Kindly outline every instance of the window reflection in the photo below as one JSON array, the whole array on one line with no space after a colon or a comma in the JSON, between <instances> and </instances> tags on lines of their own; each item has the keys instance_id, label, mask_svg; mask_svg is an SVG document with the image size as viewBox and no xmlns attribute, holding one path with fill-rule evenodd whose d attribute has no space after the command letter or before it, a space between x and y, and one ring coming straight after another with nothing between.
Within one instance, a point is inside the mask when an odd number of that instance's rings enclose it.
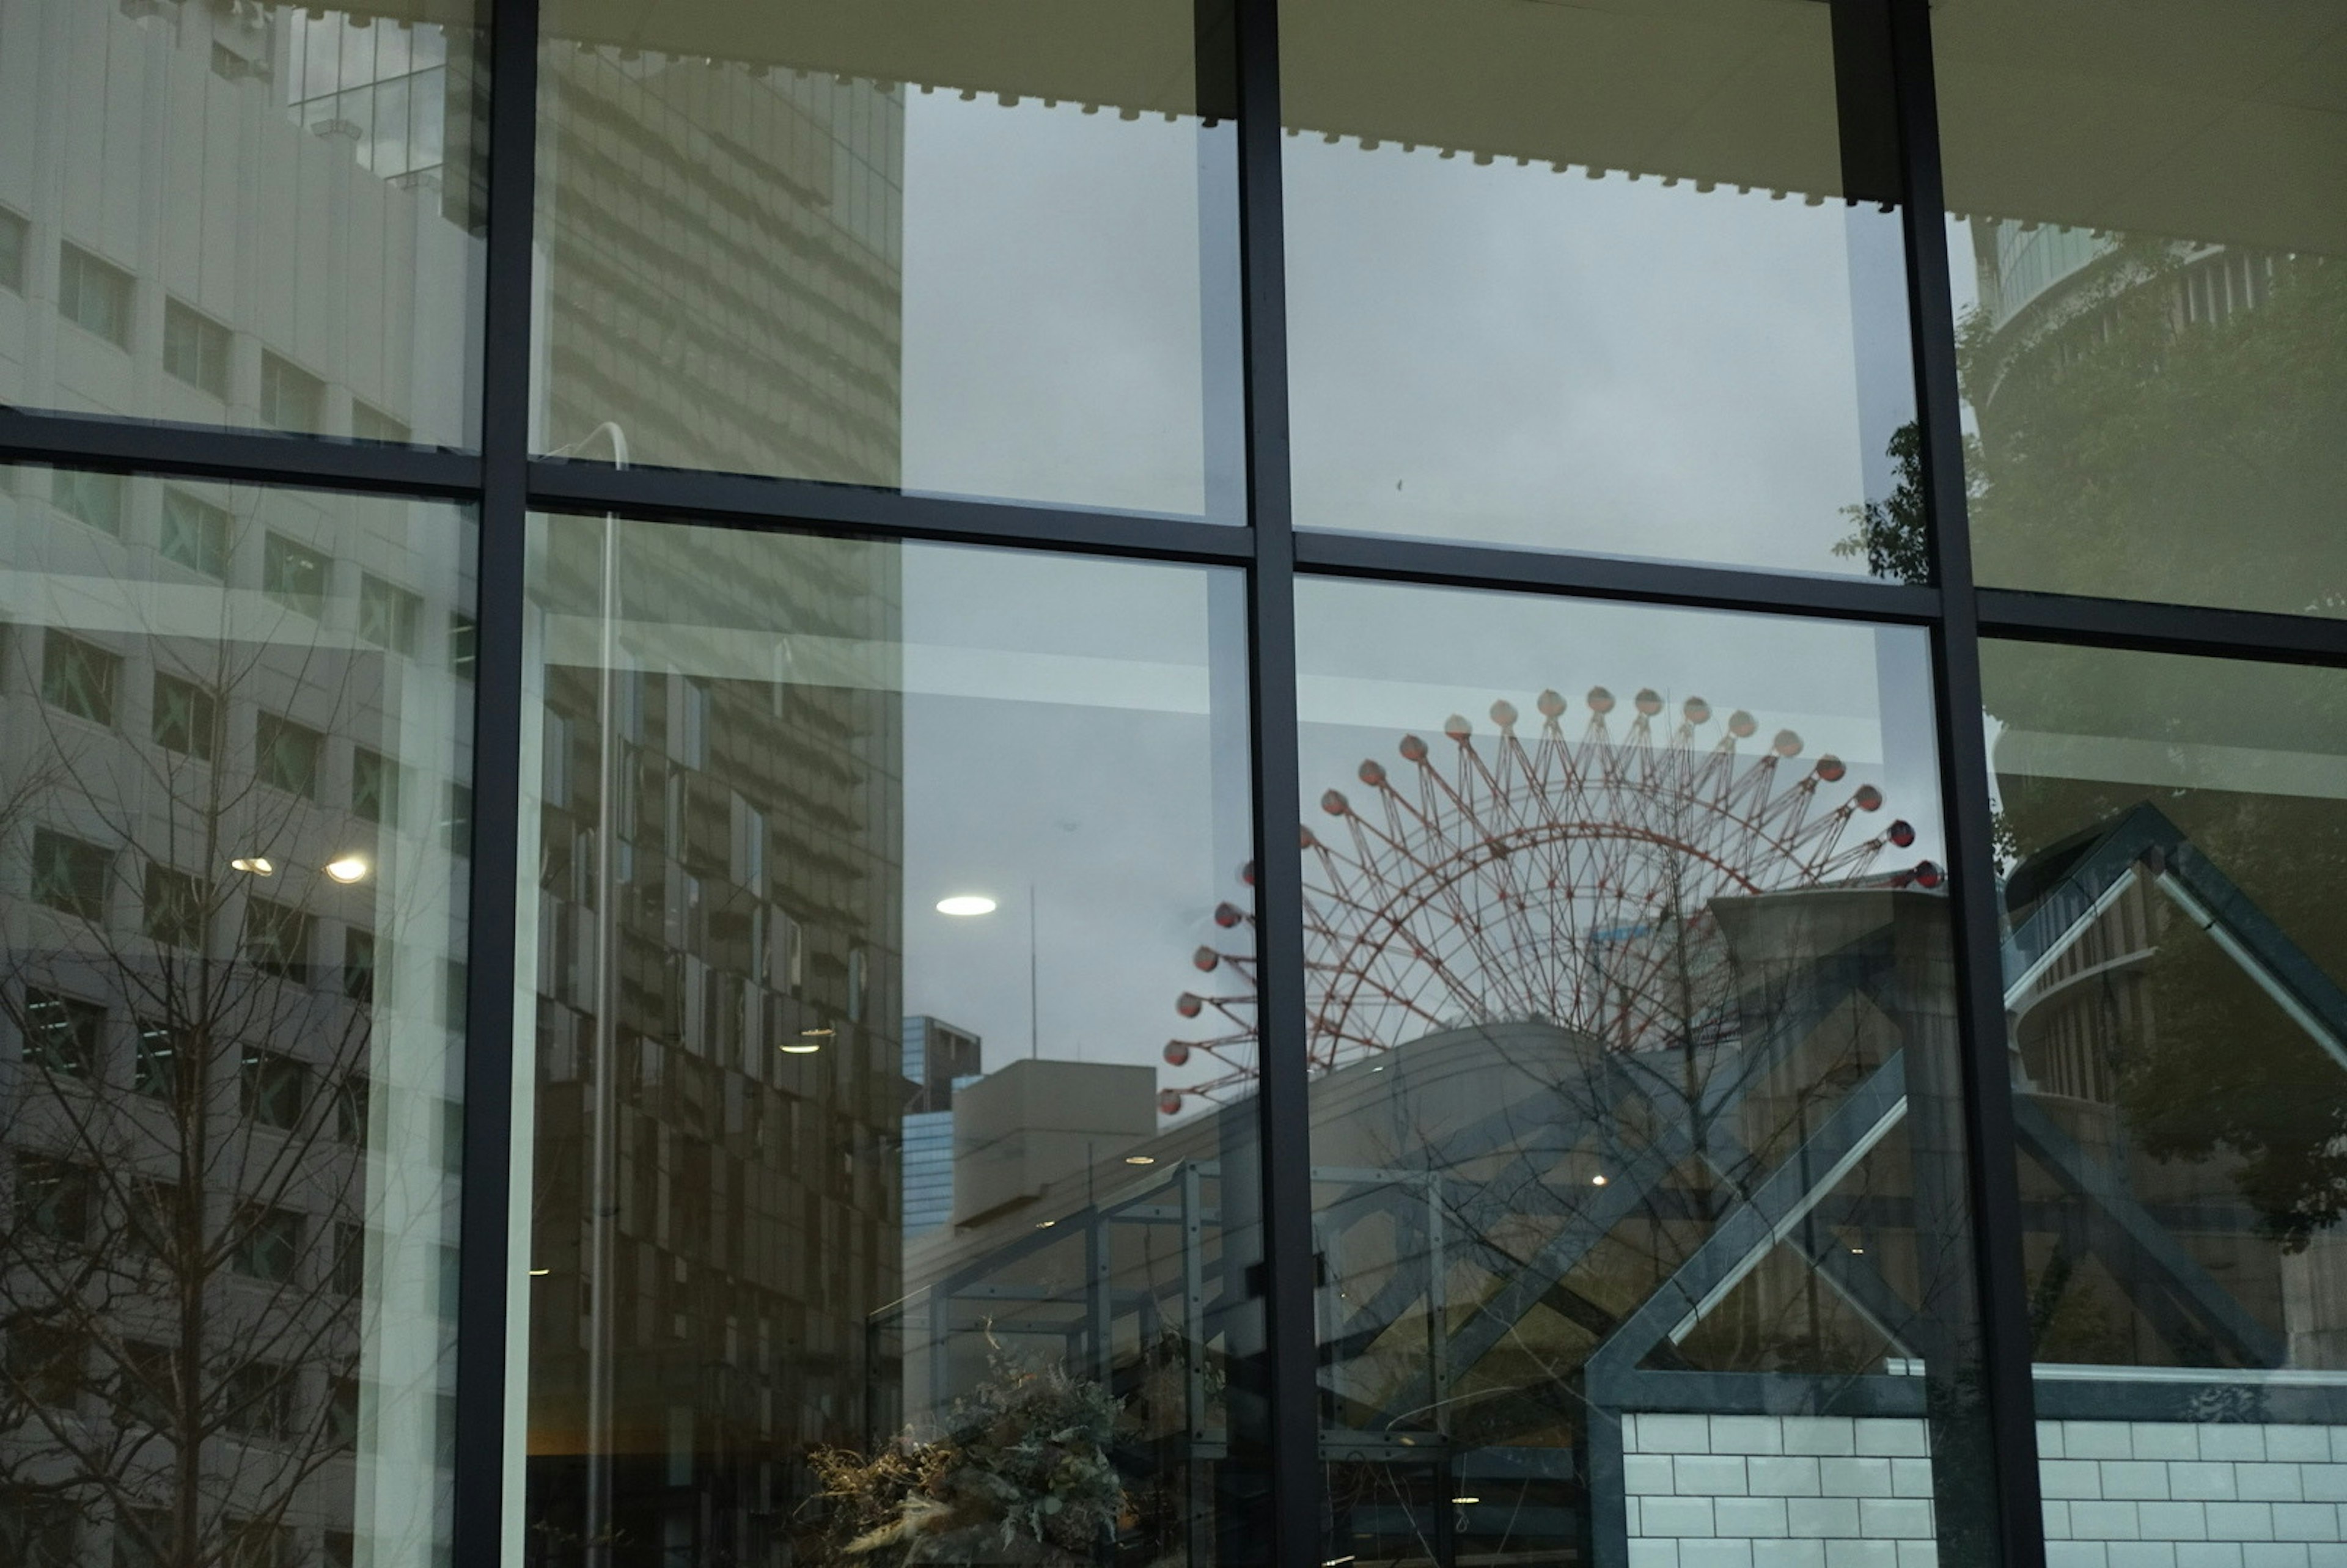
<instances>
[{"instance_id":1,"label":"window reflection","mask_svg":"<svg viewBox=\"0 0 2347 1568\"><path fill-rule=\"evenodd\" d=\"M1847 1542L1878 1557L1982 1561L1985 1491L1967 1267L1952 979L1923 639L1918 633L1417 589L1307 584L1299 609L1313 1162L1329 1558L1386 1563L1677 1560L1684 1539L1737 1562Z\"/></svg>"},{"instance_id":2,"label":"window reflection","mask_svg":"<svg viewBox=\"0 0 2347 1568\"><path fill-rule=\"evenodd\" d=\"M734 470L928 492L1239 520L1235 134L1213 63L1229 44L1222 6L1183 4L994 5L972 26L953 11L902 2L689 12L620 0L562 0L547 7L539 114L543 405L535 438L545 451L592 460Z\"/></svg>"},{"instance_id":3,"label":"window reflection","mask_svg":"<svg viewBox=\"0 0 2347 1568\"><path fill-rule=\"evenodd\" d=\"M461 959L466 867L434 843L349 809L350 758L372 747L444 779L469 767L470 705L444 666L373 648L357 635L361 568L398 579L446 610L471 608L471 527L447 507L107 476L118 506L102 530L60 502L82 488L67 473L0 469L7 631L0 653L0 839L7 847L0 1010L0 1558L46 1565L310 1562L341 1540L383 1568L435 1568L448 1553L449 1460L436 1432L453 1383L456 1163L441 1155L456 1121L461 1043L432 972ZM299 612L265 593L267 543L282 539L319 567ZM176 558L168 531L175 496L219 521L200 566ZM330 954L368 951L370 983L352 989Z\"/></svg>"},{"instance_id":4,"label":"window reflection","mask_svg":"<svg viewBox=\"0 0 2347 1568\"><path fill-rule=\"evenodd\" d=\"M400 15L261 5L198 7L136 0L29 0L0 15L0 101L8 105L0 149L0 400L35 408L463 447L472 443L486 78L480 32L467 6L435 5Z\"/></svg>"},{"instance_id":5,"label":"window reflection","mask_svg":"<svg viewBox=\"0 0 2347 1568\"><path fill-rule=\"evenodd\" d=\"M1969 409L1972 530L1980 580L1993 586L2332 616L2347 613L2347 561L2336 500L2347 480L2347 227L2335 15L2321 5L2274 5L2249 16L2201 0L2167 0L2151 14L2106 0L2051 13L1999 0L1955 0L1932 13L1962 379Z\"/></svg>"},{"instance_id":6,"label":"window reflection","mask_svg":"<svg viewBox=\"0 0 2347 1568\"><path fill-rule=\"evenodd\" d=\"M1238 581L1218 572L563 517L534 523L536 978L527 1295L530 1342L527 1487L513 1527L533 1562L625 1565L691 1561L854 1563L876 1553L940 1562L1262 1561L1258 1324L1252 1102L1244 1091L1160 1099L1208 1075L1163 1060L1173 1000L1245 883L1247 808Z\"/></svg>"},{"instance_id":7,"label":"window reflection","mask_svg":"<svg viewBox=\"0 0 2347 1568\"><path fill-rule=\"evenodd\" d=\"M1869 7L1776 0L1583 5L1285 0L1280 8L1296 514L1305 527L1920 579L1922 559L1868 553L1856 524L1874 510L1911 515L1913 408L1891 130L1869 84L1885 72Z\"/></svg>"},{"instance_id":8,"label":"window reflection","mask_svg":"<svg viewBox=\"0 0 2347 1568\"><path fill-rule=\"evenodd\" d=\"M2347 1297L2342 1297L2342 1128L2347 1119L2347 936L2335 891L2347 831L2339 739L2347 691L2341 671L1991 642L1983 661L2004 869L2004 968L2026 1274L2050 1531L2117 1558L2191 1534L2201 1551L2254 1553L2337 1527L2330 1511L2347 1473ZM2131 1463L2176 1506L2078 1507L2086 1472L2104 1460Z\"/></svg>"}]
</instances>

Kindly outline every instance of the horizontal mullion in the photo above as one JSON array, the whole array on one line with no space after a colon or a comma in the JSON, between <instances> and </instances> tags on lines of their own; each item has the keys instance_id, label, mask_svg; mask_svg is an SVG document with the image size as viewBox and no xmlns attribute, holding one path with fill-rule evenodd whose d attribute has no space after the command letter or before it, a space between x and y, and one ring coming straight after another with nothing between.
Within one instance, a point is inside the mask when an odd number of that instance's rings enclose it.
<instances>
[{"instance_id":1,"label":"horizontal mullion","mask_svg":"<svg viewBox=\"0 0 2347 1568\"><path fill-rule=\"evenodd\" d=\"M479 489L482 465L477 455L310 436L67 415L36 414L0 407L0 460L149 473L259 485L282 485L464 498Z\"/></svg>"},{"instance_id":2,"label":"horizontal mullion","mask_svg":"<svg viewBox=\"0 0 2347 1568\"><path fill-rule=\"evenodd\" d=\"M1983 589L1977 594L1983 636L2278 662L2347 665L2347 620Z\"/></svg>"},{"instance_id":3,"label":"horizontal mullion","mask_svg":"<svg viewBox=\"0 0 2347 1568\"><path fill-rule=\"evenodd\" d=\"M1373 536L1299 531L1295 543L1298 569L1314 573L1503 590L1533 591L1662 604L1909 624L1929 624L1940 615L1942 600L1937 589L1854 578L1847 579L1438 542Z\"/></svg>"},{"instance_id":4,"label":"horizontal mullion","mask_svg":"<svg viewBox=\"0 0 2347 1568\"><path fill-rule=\"evenodd\" d=\"M1255 555L1254 535L1245 528L1179 518L908 495L899 492L815 481L662 468L618 468L610 465L538 460L529 466L530 502L538 509L620 514L745 528L832 528L868 536L1048 548L1214 563L1245 564Z\"/></svg>"}]
</instances>

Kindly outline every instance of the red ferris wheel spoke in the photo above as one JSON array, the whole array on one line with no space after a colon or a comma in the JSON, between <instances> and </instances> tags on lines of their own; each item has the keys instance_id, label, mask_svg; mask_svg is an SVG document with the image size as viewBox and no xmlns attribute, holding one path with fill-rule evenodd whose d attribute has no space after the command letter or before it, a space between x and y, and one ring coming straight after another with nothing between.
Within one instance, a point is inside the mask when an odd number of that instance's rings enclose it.
<instances>
[{"instance_id":1,"label":"red ferris wheel spoke","mask_svg":"<svg viewBox=\"0 0 2347 1568\"><path fill-rule=\"evenodd\" d=\"M1882 795L1829 753L1808 760L1803 737L1738 710L1722 718L1702 697L1686 698L1673 713L1652 688L1636 692L1622 715L1611 692L1594 687L1583 699L1587 723L1569 739L1564 698L1543 691L1529 739L1523 715L1504 699L1491 705L1489 733L1454 713L1435 741L1402 734L1391 760L1363 760L1352 785L1325 792L1317 827L1304 827L1308 1053L1315 1072L1460 1024L1531 1017L1581 1031L1614 1049L1635 1050L1729 1026L1727 950L1711 909L1717 897L1868 881L1939 883L1935 867L1868 876L1887 849L1913 843L1906 823L1845 845L1852 822L1882 807ZM1226 904L1216 919L1237 933L1230 942L1199 950L1199 968L1228 977L1214 995L1184 994L1183 1017L1213 1016L1225 1033L1168 1044L1167 1061L1178 1067L1201 1059L1215 1070L1160 1097L1170 1113L1189 1095L1223 1102L1250 1091L1256 1071L1252 916Z\"/></svg>"}]
</instances>

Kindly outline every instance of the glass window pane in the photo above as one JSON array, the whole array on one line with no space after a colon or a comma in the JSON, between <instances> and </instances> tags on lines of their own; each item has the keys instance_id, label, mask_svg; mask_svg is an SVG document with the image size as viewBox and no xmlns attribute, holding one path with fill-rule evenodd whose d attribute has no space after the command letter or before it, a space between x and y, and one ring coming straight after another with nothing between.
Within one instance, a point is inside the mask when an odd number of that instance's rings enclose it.
<instances>
[{"instance_id":1,"label":"glass window pane","mask_svg":"<svg viewBox=\"0 0 2347 1568\"><path fill-rule=\"evenodd\" d=\"M26 278L26 251L29 241L29 223L21 214L0 208L0 287L18 294L25 292Z\"/></svg>"},{"instance_id":2,"label":"glass window pane","mask_svg":"<svg viewBox=\"0 0 2347 1568\"><path fill-rule=\"evenodd\" d=\"M2308 2L2239 7L2213 0L2165 0L2149 13L2124 0L2034 6L2006 0L1947 0L1932 10L1960 364L1971 446L1972 534L1978 580L1990 586L2331 616L2347 615L2347 541L2339 498L2347 489L2347 99L2336 9Z\"/></svg>"},{"instance_id":3,"label":"glass window pane","mask_svg":"<svg viewBox=\"0 0 2347 1568\"><path fill-rule=\"evenodd\" d=\"M87 414L469 447L476 440L486 84L485 15L470 0L436 0L380 12L268 5L183 6L148 0L23 0L0 14L0 404ZM378 101L427 105L449 128L444 145L367 134ZM321 76L317 63L333 57L350 68Z\"/></svg>"},{"instance_id":4,"label":"glass window pane","mask_svg":"<svg viewBox=\"0 0 2347 1568\"><path fill-rule=\"evenodd\" d=\"M121 474L60 470L50 473L50 503L59 512L99 530L120 538L123 531L128 483Z\"/></svg>"},{"instance_id":5,"label":"glass window pane","mask_svg":"<svg viewBox=\"0 0 2347 1568\"><path fill-rule=\"evenodd\" d=\"M1918 554L1869 552L1862 534L1870 515L1915 517L1909 328L1875 8L1788 0L1627 0L1607 3L1282 0L1287 282L1296 518L1301 526L1825 572L1919 576Z\"/></svg>"},{"instance_id":6,"label":"glass window pane","mask_svg":"<svg viewBox=\"0 0 2347 1568\"><path fill-rule=\"evenodd\" d=\"M1669 1563L1690 1535L1723 1563L1858 1561L1993 1562L1966 1217L1952 968L1925 636L1921 631L1394 587L1307 581L1298 600L1312 1154L1329 1531L1324 1558L1364 1563Z\"/></svg>"},{"instance_id":7,"label":"glass window pane","mask_svg":"<svg viewBox=\"0 0 2347 1568\"><path fill-rule=\"evenodd\" d=\"M122 538L55 526L42 500L60 477L0 467L0 562L12 592L0 651L0 828L21 868L0 891L0 1033L12 1063L0 1140L0 1383L11 1478L0 1499L0 1561L76 1568L99 1563L316 1563L334 1536L363 1542L375 1568L446 1568L452 1475L435 1433L440 1398L454 1389L454 1323L442 1300L443 1247L455 1240L458 1182L439 1155L461 1084L462 1032L440 1012L431 964L395 970L373 957L377 942L445 958L463 955L467 871L434 840L341 808L354 753L397 749L409 766L453 779L470 775L471 690L443 669L384 653L358 636L360 567L408 582L441 614L474 611L474 527L452 506L206 485L235 542L207 577L161 553L170 487L145 476L125 478ZM337 564L313 616L292 614L261 593L263 536L295 541ZM259 741L269 724L292 734L318 787L299 794L259 786L272 767ZM331 958L364 935L369 983L354 989ZM348 1134L342 1086L366 1081L364 1141ZM346 1264L333 1238L361 1228L373 1250ZM25 1498L69 1505L66 1525L19 1507ZM200 1450L194 1473L139 1458ZM354 1428L333 1390L364 1389Z\"/></svg>"},{"instance_id":8,"label":"glass window pane","mask_svg":"<svg viewBox=\"0 0 2347 1568\"><path fill-rule=\"evenodd\" d=\"M677 8L629 0L548 0L539 96L540 449L589 460L749 472L918 491L1238 520L1241 516L1234 130L1224 81L1199 86L1197 59L1229 46L1219 7L1159 0L1051 5L1016 0L969 11L899 0L823 0L790 7Z\"/></svg>"},{"instance_id":9,"label":"glass window pane","mask_svg":"<svg viewBox=\"0 0 2347 1568\"><path fill-rule=\"evenodd\" d=\"M169 487L163 492L161 532L159 548L164 559L216 579L224 578L234 526L233 517L228 510L180 488Z\"/></svg>"},{"instance_id":10,"label":"glass window pane","mask_svg":"<svg viewBox=\"0 0 2347 1568\"><path fill-rule=\"evenodd\" d=\"M508 1539L659 1541L674 1563L856 1562L856 1540L910 1538L938 1563L1262 1562L1260 1421L1242 1390L1261 1374L1255 1115L1247 1083L1202 1056L1170 1063L1164 1044L1184 990L1225 992L1243 1014L1251 964L1242 579L1231 572L555 516L533 520L530 752L524 860L536 888L520 948L534 958L528 1226L513 1274L527 1280L528 1413Z\"/></svg>"},{"instance_id":11,"label":"glass window pane","mask_svg":"<svg viewBox=\"0 0 2347 1568\"><path fill-rule=\"evenodd\" d=\"M2347 1481L2347 924L2337 892L2347 841L2347 671L1996 642L1984 648L1984 694L1998 800L2006 930L2003 958L2038 1409L2055 1434L2044 1450L2049 1498L2080 1460L2166 1460L2176 1499L2211 1500L2204 1524L2212 1552L2301 1531ZM2169 1540L2184 1522L2176 1512L2091 1515L2071 1509L2080 1541Z\"/></svg>"}]
</instances>

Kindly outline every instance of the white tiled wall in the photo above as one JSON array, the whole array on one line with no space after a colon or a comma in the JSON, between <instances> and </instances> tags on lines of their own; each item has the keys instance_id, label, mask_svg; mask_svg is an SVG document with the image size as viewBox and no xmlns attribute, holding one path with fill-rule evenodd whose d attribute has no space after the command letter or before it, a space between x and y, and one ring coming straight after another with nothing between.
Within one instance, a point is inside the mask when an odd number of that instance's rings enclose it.
<instances>
[{"instance_id":1,"label":"white tiled wall","mask_svg":"<svg viewBox=\"0 0 2347 1568\"><path fill-rule=\"evenodd\" d=\"M2065 1421L2039 1424L2049 1568L2347 1568L2347 1427Z\"/></svg>"},{"instance_id":2,"label":"white tiled wall","mask_svg":"<svg viewBox=\"0 0 2347 1568\"><path fill-rule=\"evenodd\" d=\"M1631 1568L1937 1568L1924 1423L1906 1419L1737 1417L1647 1414L1624 1418ZM2066 1421L2039 1426L2049 1568L2347 1568L2347 1427Z\"/></svg>"},{"instance_id":3,"label":"white tiled wall","mask_svg":"<svg viewBox=\"0 0 2347 1568\"><path fill-rule=\"evenodd\" d=\"M1936 1568L1931 1469L1922 1419L1745 1417L1643 1414L1624 1418L1631 1568Z\"/></svg>"}]
</instances>

